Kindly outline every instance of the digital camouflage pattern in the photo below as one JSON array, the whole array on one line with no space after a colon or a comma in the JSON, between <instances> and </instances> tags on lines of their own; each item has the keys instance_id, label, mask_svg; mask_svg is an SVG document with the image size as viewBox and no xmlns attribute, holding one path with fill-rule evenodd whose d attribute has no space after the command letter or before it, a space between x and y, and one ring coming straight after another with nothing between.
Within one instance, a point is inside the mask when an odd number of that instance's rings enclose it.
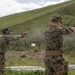
<instances>
[{"instance_id":1,"label":"digital camouflage pattern","mask_svg":"<svg viewBox=\"0 0 75 75\"><path fill-rule=\"evenodd\" d=\"M4 56L7 50L9 43L9 41L17 40L21 38L21 35L0 35L0 75L6 75L5 72L5 57Z\"/></svg>"},{"instance_id":2,"label":"digital camouflage pattern","mask_svg":"<svg viewBox=\"0 0 75 75\"><path fill-rule=\"evenodd\" d=\"M70 28L65 28L59 27L53 24L54 25L52 25L46 30L44 34L45 36L46 50L47 51L51 51L55 50L62 51L63 43L63 39L62 35L65 34L69 34L73 32ZM68 75L68 66L67 61L66 63L62 55L56 55L58 56L54 55L56 56L51 56L49 57L45 56L45 59L46 71L45 75Z\"/></svg>"}]
</instances>

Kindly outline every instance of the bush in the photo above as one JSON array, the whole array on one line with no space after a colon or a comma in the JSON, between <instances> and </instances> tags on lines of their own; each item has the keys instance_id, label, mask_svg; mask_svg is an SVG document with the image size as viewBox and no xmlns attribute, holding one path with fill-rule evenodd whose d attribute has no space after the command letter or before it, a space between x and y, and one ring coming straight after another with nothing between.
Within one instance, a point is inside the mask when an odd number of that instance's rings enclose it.
<instances>
[{"instance_id":1,"label":"bush","mask_svg":"<svg viewBox=\"0 0 75 75\"><path fill-rule=\"evenodd\" d=\"M38 70L34 72L35 71L12 71L8 69L6 72L6 75L45 75L44 72Z\"/></svg>"}]
</instances>

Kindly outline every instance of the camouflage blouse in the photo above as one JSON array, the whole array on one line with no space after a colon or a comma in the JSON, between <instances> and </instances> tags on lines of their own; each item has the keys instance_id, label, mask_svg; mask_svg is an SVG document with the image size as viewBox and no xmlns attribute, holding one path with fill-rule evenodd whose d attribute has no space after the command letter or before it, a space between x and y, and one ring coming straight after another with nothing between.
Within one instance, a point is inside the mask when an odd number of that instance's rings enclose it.
<instances>
[{"instance_id":1,"label":"camouflage blouse","mask_svg":"<svg viewBox=\"0 0 75 75\"><path fill-rule=\"evenodd\" d=\"M0 35L0 53L5 53L9 44L9 41L16 40L17 40L22 36L20 35Z\"/></svg>"},{"instance_id":2,"label":"camouflage blouse","mask_svg":"<svg viewBox=\"0 0 75 75\"><path fill-rule=\"evenodd\" d=\"M62 35L65 34L69 34L73 32L71 28L65 28L59 27L52 25L45 31L44 35L45 35L46 49L47 50L61 50L61 49L63 45L63 39Z\"/></svg>"}]
</instances>

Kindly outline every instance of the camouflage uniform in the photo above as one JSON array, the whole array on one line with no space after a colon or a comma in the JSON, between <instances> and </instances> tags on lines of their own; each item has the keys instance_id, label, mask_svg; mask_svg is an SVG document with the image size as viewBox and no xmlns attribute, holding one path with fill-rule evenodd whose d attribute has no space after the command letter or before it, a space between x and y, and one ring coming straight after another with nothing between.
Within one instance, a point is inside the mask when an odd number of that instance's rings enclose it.
<instances>
[{"instance_id":1,"label":"camouflage uniform","mask_svg":"<svg viewBox=\"0 0 75 75\"><path fill-rule=\"evenodd\" d=\"M0 75L6 75L5 72L5 57L4 56L7 50L9 43L9 41L16 40L20 39L21 37L21 35L6 35L2 34L4 35L0 35Z\"/></svg>"},{"instance_id":2,"label":"camouflage uniform","mask_svg":"<svg viewBox=\"0 0 75 75\"><path fill-rule=\"evenodd\" d=\"M74 32L69 28L65 28L59 27L55 25L51 25L45 32L44 34L45 36L46 47L45 58L46 71L45 75L68 75L68 68L67 61L66 63L63 57L62 54L63 38L62 35L64 34L68 34L72 32ZM51 51L58 51L62 53L59 55L54 54L56 55L49 54L51 55L49 56L47 56L47 54Z\"/></svg>"}]
</instances>

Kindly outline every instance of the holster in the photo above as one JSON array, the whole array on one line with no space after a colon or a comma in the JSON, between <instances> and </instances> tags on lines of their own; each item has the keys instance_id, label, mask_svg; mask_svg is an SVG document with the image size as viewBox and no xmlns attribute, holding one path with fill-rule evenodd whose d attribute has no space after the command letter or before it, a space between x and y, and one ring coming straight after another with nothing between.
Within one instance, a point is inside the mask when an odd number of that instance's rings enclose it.
<instances>
[{"instance_id":1,"label":"holster","mask_svg":"<svg viewBox=\"0 0 75 75\"><path fill-rule=\"evenodd\" d=\"M59 66L60 67L55 68L55 71L56 75L68 75L68 63L66 61L65 63L61 63L63 64Z\"/></svg>"},{"instance_id":2,"label":"holster","mask_svg":"<svg viewBox=\"0 0 75 75\"><path fill-rule=\"evenodd\" d=\"M68 73L68 62L64 62L66 63L62 63L62 72L65 73L63 74Z\"/></svg>"}]
</instances>

